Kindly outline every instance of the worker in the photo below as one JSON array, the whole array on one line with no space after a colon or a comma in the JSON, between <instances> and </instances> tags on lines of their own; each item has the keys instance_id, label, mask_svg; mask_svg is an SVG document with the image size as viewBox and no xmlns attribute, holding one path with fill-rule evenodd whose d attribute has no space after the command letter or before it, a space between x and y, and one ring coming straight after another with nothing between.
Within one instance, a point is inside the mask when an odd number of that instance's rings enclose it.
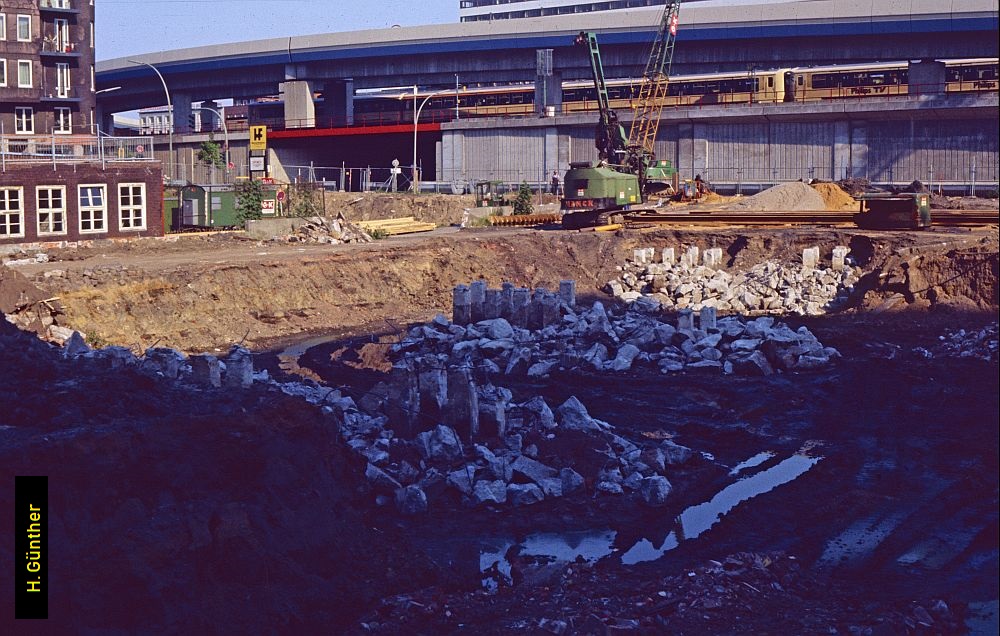
<instances>
[{"instance_id":1,"label":"worker","mask_svg":"<svg viewBox=\"0 0 1000 636\"><path fill-rule=\"evenodd\" d=\"M704 194L704 183L700 174L697 174L695 178L696 195L700 197Z\"/></svg>"},{"instance_id":2,"label":"worker","mask_svg":"<svg viewBox=\"0 0 1000 636\"><path fill-rule=\"evenodd\" d=\"M551 185L551 193L554 195L558 195L560 186L560 179L557 171L554 170L552 174L550 183Z\"/></svg>"}]
</instances>

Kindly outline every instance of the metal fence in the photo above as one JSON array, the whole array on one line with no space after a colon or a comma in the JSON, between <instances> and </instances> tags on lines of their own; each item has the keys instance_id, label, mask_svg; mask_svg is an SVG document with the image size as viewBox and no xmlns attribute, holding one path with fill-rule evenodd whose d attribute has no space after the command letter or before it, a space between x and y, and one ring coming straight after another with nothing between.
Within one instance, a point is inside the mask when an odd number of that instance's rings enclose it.
<instances>
[{"instance_id":1,"label":"metal fence","mask_svg":"<svg viewBox=\"0 0 1000 636\"><path fill-rule=\"evenodd\" d=\"M154 160L153 140L147 137L111 137L102 135L54 134L46 135L10 135L0 134L0 170L6 170L8 165L19 164L39 164L50 163L54 165L77 162L119 162L150 161Z\"/></svg>"}]
</instances>

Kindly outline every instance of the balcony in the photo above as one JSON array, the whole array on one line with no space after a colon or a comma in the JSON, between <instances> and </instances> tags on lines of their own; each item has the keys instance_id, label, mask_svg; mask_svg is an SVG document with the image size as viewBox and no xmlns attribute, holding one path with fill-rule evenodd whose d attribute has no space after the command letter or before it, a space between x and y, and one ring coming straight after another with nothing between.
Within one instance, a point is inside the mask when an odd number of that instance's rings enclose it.
<instances>
[{"instance_id":1,"label":"balcony","mask_svg":"<svg viewBox=\"0 0 1000 636\"><path fill-rule=\"evenodd\" d=\"M62 59L79 59L82 55L77 44L70 42L61 42L48 36L43 39L42 47L40 52L42 57L48 57Z\"/></svg>"},{"instance_id":2,"label":"balcony","mask_svg":"<svg viewBox=\"0 0 1000 636\"><path fill-rule=\"evenodd\" d=\"M72 0L39 0L39 8L42 13L46 12L65 15L75 15L80 14L80 9L74 7Z\"/></svg>"}]
</instances>

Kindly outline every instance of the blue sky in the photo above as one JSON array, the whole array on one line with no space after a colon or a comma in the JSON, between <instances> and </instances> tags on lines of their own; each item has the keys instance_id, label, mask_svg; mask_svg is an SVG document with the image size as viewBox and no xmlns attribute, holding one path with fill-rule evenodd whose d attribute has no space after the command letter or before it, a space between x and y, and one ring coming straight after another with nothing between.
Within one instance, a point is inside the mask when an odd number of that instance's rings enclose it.
<instances>
[{"instance_id":1,"label":"blue sky","mask_svg":"<svg viewBox=\"0 0 1000 636\"><path fill-rule=\"evenodd\" d=\"M98 61L130 55L195 46L295 35L352 31L368 29L458 22L459 0L139 0L96 0L96 54Z\"/></svg>"}]
</instances>

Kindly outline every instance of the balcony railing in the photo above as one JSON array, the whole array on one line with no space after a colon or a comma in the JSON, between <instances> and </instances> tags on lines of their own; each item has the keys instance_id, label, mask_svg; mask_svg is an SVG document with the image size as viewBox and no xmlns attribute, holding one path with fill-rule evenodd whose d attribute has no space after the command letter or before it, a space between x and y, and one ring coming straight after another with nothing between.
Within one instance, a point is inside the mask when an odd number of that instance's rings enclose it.
<instances>
[{"instance_id":1,"label":"balcony railing","mask_svg":"<svg viewBox=\"0 0 1000 636\"><path fill-rule=\"evenodd\" d=\"M59 134L54 133L45 135L0 135L0 169L6 169L7 164L40 163L50 163L54 166L58 164L90 162L129 162L154 161L153 140L147 137L108 137L103 135L75 134Z\"/></svg>"},{"instance_id":2,"label":"balcony railing","mask_svg":"<svg viewBox=\"0 0 1000 636\"><path fill-rule=\"evenodd\" d=\"M75 7L71 0L40 0L39 4L39 8L44 11L55 11L63 13L79 13L79 9Z\"/></svg>"}]
</instances>

